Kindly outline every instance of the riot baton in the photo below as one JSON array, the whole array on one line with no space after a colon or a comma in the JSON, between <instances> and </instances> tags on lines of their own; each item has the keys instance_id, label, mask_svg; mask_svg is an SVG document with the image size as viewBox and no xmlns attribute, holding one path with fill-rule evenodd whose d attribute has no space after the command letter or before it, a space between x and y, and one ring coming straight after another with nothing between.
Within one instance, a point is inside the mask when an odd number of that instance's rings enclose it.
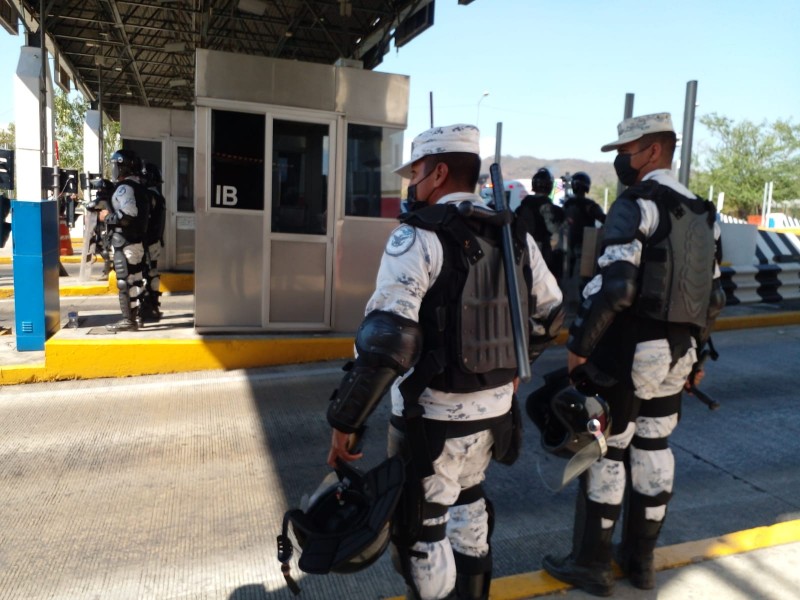
<instances>
[{"instance_id":1,"label":"riot baton","mask_svg":"<svg viewBox=\"0 0 800 600\"><path fill-rule=\"evenodd\" d=\"M690 383L688 391L711 410L716 410L720 408L720 403L716 401L707 394L698 389L694 383L694 378L698 371L702 370L707 359L710 358L714 361L718 360L719 355L715 348L710 337L708 340L708 348L702 350L699 355L698 360L693 367L688 379Z\"/></svg>"},{"instance_id":2,"label":"riot baton","mask_svg":"<svg viewBox=\"0 0 800 600\"><path fill-rule=\"evenodd\" d=\"M519 296L519 289L515 266L511 227L510 223L505 223L502 227L502 241L503 259L506 282L508 293L515 350L515 354L518 366L518 376L522 382L528 382L532 376L528 360L526 327L527 321L523 321ZM507 210L502 174L499 163L493 163L490 167L490 173L493 189L495 209L501 213Z\"/></svg>"}]
</instances>

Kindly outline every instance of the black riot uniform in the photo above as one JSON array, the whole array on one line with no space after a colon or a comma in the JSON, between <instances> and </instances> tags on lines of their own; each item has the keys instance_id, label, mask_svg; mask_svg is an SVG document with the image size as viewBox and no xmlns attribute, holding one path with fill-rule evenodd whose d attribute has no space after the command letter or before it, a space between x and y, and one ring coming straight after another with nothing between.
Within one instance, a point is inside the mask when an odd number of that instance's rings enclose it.
<instances>
[{"instance_id":1,"label":"black riot uniform","mask_svg":"<svg viewBox=\"0 0 800 600\"><path fill-rule=\"evenodd\" d=\"M582 476L579 490L573 551L567 557L546 557L542 566L552 575L597 595L610 595L614 581L611 569L611 539L626 493L626 465L630 478L622 541L617 560L634 585L647 590L654 586L653 553L672 493L675 463L667 439L677 424L684 384L726 299L719 282L719 241L713 204L697 198L673 178L667 169L650 171L643 181L627 189L613 204L606 221L599 275L584 288L584 301L571 327L567 347L573 353L587 359L617 383L600 391L611 407L612 429L607 454Z\"/></svg>"},{"instance_id":2,"label":"black riot uniform","mask_svg":"<svg viewBox=\"0 0 800 600\"><path fill-rule=\"evenodd\" d=\"M142 170L141 160L134 152L126 150L118 150L112 156L112 179L117 183L111 199L111 209L104 221L111 231L111 242L113 249L113 263L116 274L122 320L106 327L111 331L121 331L136 330L140 299L143 290L144 244L147 225L149 202L146 191L139 178Z\"/></svg>"},{"instance_id":3,"label":"black riot uniform","mask_svg":"<svg viewBox=\"0 0 800 600\"><path fill-rule=\"evenodd\" d=\"M561 207L555 205L550 197L554 183L553 176L547 168L540 168L532 178L532 187L534 194L525 197L516 211L517 217L525 226L536 242L549 269L556 278L560 280L563 262L560 251L552 247L564 220L564 212Z\"/></svg>"},{"instance_id":4,"label":"black riot uniform","mask_svg":"<svg viewBox=\"0 0 800 600\"><path fill-rule=\"evenodd\" d=\"M592 179L584 172L577 172L571 177L572 195L567 198L563 205L563 211L566 228L569 277L574 275L575 265L580 263L582 252L584 233L585 227L594 227L596 220L604 224L606 216L601 207L594 201L586 196L590 189Z\"/></svg>"},{"instance_id":5,"label":"black riot uniform","mask_svg":"<svg viewBox=\"0 0 800 600\"><path fill-rule=\"evenodd\" d=\"M145 179L146 192L149 200L147 225L144 242L145 252L144 274L145 290L140 311L140 315L143 321L159 321L162 315L160 308L160 280L158 268L158 263L163 245L166 215L166 201L159 188L163 182L160 169L154 163L146 163L143 175Z\"/></svg>"},{"instance_id":6,"label":"black riot uniform","mask_svg":"<svg viewBox=\"0 0 800 600\"><path fill-rule=\"evenodd\" d=\"M391 388L392 410L388 447L389 455L402 455L407 463L405 491L394 520L393 547L396 568L404 575L411 598L487 598L492 569L490 543L492 509L481 485L491 458L512 462L518 449L512 406L513 383L516 365L497 223L462 217L456 205L464 201L487 210L478 195L469 193L453 193L440 198L439 203L401 216L402 225L392 233L383 255L374 293L356 337L357 358L333 396L327 415L333 428L345 432L358 432L385 392ZM530 356L534 359L559 330L563 317L560 291L530 236L518 226L515 245L516 270L525 291L523 305L535 328L531 331Z\"/></svg>"}]
</instances>

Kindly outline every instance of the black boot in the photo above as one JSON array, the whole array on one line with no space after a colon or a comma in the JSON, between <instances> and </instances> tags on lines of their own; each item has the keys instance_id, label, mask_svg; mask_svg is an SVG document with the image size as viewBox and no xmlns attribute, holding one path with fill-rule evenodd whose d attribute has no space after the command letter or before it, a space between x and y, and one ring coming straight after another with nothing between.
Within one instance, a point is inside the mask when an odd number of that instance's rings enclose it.
<instances>
[{"instance_id":1,"label":"black boot","mask_svg":"<svg viewBox=\"0 0 800 600\"><path fill-rule=\"evenodd\" d=\"M611 562L612 539L614 527L602 528L602 513L617 512L616 507L610 507L589 501L585 494L585 479L582 477L576 505L575 521L572 552L568 555L560 558L549 555L544 558L542 566L547 573L559 580L579 588L593 595L606 597L613 593L614 577Z\"/></svg>"},{"instance_id":2,"label":"black boot","mask_svg":"<svg viewBox=\"0 0 800 600\"><path fill-rule=\"evenodd\" d=\"M478 574L468 575L456 574L456 585L455 589L456 593L455 597L459 600L488 600L491 580L491 573L482 573Z\"/></svg>"},{"instance_id":3,"label":"black boot","mask_svg":"<svg viewBox=\"0 0 800 600\"><path fill-rule=\"evenodd\" d=\"M159 308L157 300L149 296L147 296L140 306L140 317L143 322L159 322L163 315Z\"/></svg>"},{"instance_id":4,"label":"black boot","mask_svg":"<svg viewBox=\"0 0 800 600\"><path fill-rule=\"evenodd\" d=\"M138 326L136 321L124 317L116 322L112 324L107 325L106 328L108 331L116 333L117 332L134 331L138 331Z\"/></svg>"},{"instance_id":5,"label":"black boot","mask_svg":"<svg viewBox=\"0 0 800 600\"><path fill-rule=\"evenodd\" d=\"M111 332L138 331L137 316L137 309L131 307L130 300L127 294L121 291L120 292L119 298L122 315L122 319L115 323L106 326L106 329Z\"/></svg>"},{"instance_id":6,"label":"black boot","mask_svg":"<svg viewBox=\"0 0 800 600\"><path fill-rule=\"evenodd\" d=\"M632 585L642 590L650 590L655 588L654 551L663 521L654 521L646 519L645 512L648 498L631 490L624 520L622 542L616 549L615 558L624 574L628 577Z\"/></svg>"}]
</instances>

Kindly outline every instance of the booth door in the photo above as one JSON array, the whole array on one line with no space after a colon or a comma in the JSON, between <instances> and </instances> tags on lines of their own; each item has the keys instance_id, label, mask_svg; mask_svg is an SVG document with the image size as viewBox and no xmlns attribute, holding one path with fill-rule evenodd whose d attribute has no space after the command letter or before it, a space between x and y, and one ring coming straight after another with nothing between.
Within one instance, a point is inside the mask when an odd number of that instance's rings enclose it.
<instances>
[{"instance_id":1,"label":"booth door","mask_svg":"<svg viewBox=\"0 0 800 600\"><path fill-rule=\"evenodd\" d=\"M195 245L194 171L194 149L192 143L173 142L172 149L172 183L171 192L172 198L168 198L168 202L174 209L174 217L169 220L171 230L167 237L171 239L171 265L175 270L194 271Z\"/></svg>"},{"instance_id":2,"label":"booth door","mask_svg":"<svg viewBox=\"0 0 800 600\"><path fill-rule=\"evenodd\" d=\"M266 277L269 287L264 308L264 321L270 329L329 329L331 324L331 284L333 237L333 205L335 164L335 139L336 121L332 118L308 119L284 118L279 114L270 114L268 122L267 147L272 167L268 177L266 232Z\"/></svg>"}]
</instances>

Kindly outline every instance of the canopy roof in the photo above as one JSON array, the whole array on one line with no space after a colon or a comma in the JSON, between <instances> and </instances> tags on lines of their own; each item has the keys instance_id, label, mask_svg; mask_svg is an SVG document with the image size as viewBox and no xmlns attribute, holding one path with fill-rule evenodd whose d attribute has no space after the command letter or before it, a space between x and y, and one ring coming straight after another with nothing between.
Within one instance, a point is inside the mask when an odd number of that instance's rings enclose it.
<instances>
[{"instance_id":1,"label":"canopy roof","mask_svg":"<svg viewBox=\"0 0 800 600\"><path fill-rule=\"evenodd\" d=\"M36 0L10 0L10 4L19 11L27 28L35 34L39 28L40 14L45 13L45 33L52 42L62 77L69 76L86 97L94 101L99 97L104 111L113 118L118 118L120 104L173 108L191 108L193 98L195 48L201 48L334 65L339 58L361 62L366 70L378 66L394 37L400 46L433 23L433 0Z\"/></svg>"}]
</instances>

